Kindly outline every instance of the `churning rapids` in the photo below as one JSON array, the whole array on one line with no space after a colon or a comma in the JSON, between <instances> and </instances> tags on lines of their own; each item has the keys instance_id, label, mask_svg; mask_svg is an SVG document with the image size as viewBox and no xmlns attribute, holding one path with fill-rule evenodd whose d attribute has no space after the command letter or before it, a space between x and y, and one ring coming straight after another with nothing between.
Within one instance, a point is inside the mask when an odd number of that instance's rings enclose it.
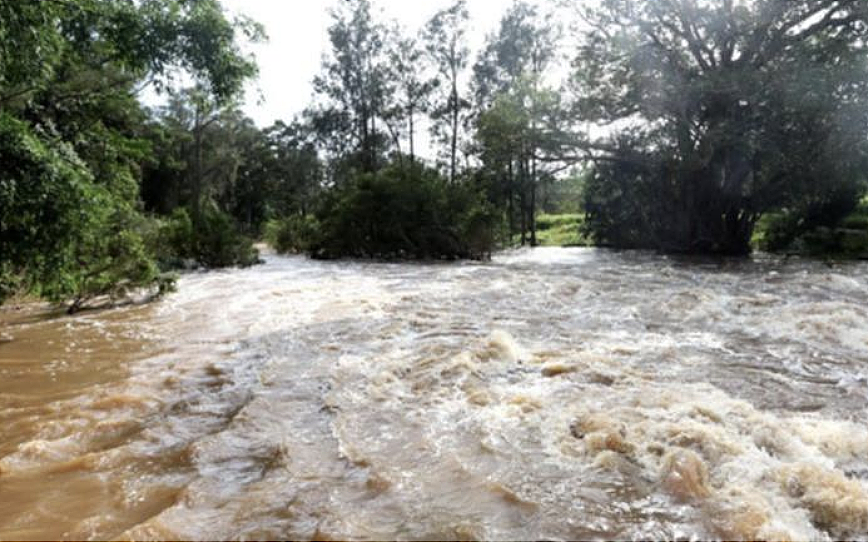
<instances>
[{"instance_id":1,"label":"churning rapids","mask_svg":"<svg viewBox=\"0 0 868 544\"><path fill-rule=\"evenodd\" d=\"M540 249L502 254L489 263L433 264L328 263L269 256L265 265L246 270L189 274L182 278L178 292L158 303L65 317L6 310L0 318L0 539L535 539L858 539L868 535L868 264L836 266L759 257L751 261L687 261L646 254L574 249Z\"/></svg>"}]
</instances>

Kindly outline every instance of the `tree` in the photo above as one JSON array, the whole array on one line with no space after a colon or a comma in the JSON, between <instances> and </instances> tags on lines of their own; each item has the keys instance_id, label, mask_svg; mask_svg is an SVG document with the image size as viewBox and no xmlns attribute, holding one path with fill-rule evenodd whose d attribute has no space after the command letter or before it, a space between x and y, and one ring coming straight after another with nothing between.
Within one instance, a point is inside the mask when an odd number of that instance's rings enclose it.
<instances>
[{"instance_id":1,"label":"tree","mask_svg":"<svg viewBox=\"0 0 868 544\"><path fill-rule=\"evenodd\" d=\"M541 13L538 7L523 1L517 0L510 7L501 20L497 32L488 37L485 46L473 68L473 81L477 103L483 109L491 104L498 94L509 91L520 79L531 77L541 79L552 66L557 56L557 47L561 34L560 26L554 22L550 13Z\"/></svg>"},{"instance_id":2,"label":"tree","mask_svg":"<svg viewBox=\"0 0 868 544\"><path fill-rule=\"evenodd\" d=\"M390 34L390 41L388 50L389 62L388 79L393 82L395 93L393 103L386 118L405 125L409 148L410 169L414 169L416 160L415 143L416 123L417 115L429 112L431 96L437 85L437 80L428 75L424 52L417 39L409 37L400 29L396 28ZM400 129L395 129L393 133L399 157L401 156L400 137Z\"/></svg>"},{"instance_id":3,"label":"tree","mask_svg":"<svg viewBox=\"0 0 868 544\"><path fill-rule=\"evenodd\" d=\"M551 162L540 162L538 158L552 156L558 149L550 145L549 139L551 134L546 128L560 122L563 110L558 93L539 84L535 78L526 77L520 79L507 91L500 92L489 107L480 114L476 122L476 145L482 165L481 169L493 187L494 201L506 205L510 239L518 231L522 245L528 243L532 246L536 246L536 213L539 206L538 197L542 185L553 183L555 171L561 166L554 167ZM518 216L518 230L515 224L516 212Z\"/></svg>"},{"instance_id":4,"label":"tree","mask_svg":"<svg viewBox=\"0 0 868 544\"><path fill-rule=\"evenodd\" d=\"M469 184L451 184L436 169L421 167L412 172L394 162L375 173L363 174L325 194L316 212L318 231L307 247L314 257L325 258L456 259L462 258L483 259L490 255L493 239L491 235L491 216L480 194Z\"/></svg>"},{"instance_id":5,"label":"tree","mask_svg":"<svg viewBox=\"0 0 868 544\"><path fill-rule=\"evenodd\" d=\"M868 4L853 0L654 1L606 0L583 15L589 28L576 59L577 112L581 118L614 128L609 142L586 138L571 144L578 157L596 159L598 166L589 195L589 223L599 241L678 251L741 254L749 252L753 227L763 213L839 192L841 187L863 182L866 153L868 82L866 42L868 35ZM617 217L632 224L617 227L618 233L601 225L618 225ZM623 217L622 210L636 209L630 217Z\"/></svg>"},{"instance_id":6,"label":"tree","mask_svg":"<svg viewBox=\"0 0 868 544\"><path fill-rule=\"evenodd\" d=\"M479 112L477 122L477 136L484 168L489 172L494 182L506 188L498 191L500 197L506 199L509 224L510 240L515 231L515 198L518 202L521 243L536 246L536 223L537 199L541 182L554 179L538 159L546 152L545 132L541 129L546 118L556 117L556 124L562 123L555 111L559 106L558 96L544 85L543 78L556 58L560 28L552 22L551 16L541 14L537 8L519 0L513 4L502 19L497 33L489 36L486 46L474 67L473 84Z\"/></svg>"},{"instance_id":7,"label":"tree","mask_svg":"<svg viewBox=\"0 0 868 544\"><path fill-rule=\"evenodd\" d=\"M441 92L432 114L435 123L433 128L435 137L448 144L449 164L449 181L454 184L457 176L457 154L462 112L469 107L469 103L459 92L460 78L463 71L468 67L469 50L465 44L466 29L469 18L465 0L459 0L451 6L438 12L430 19L425 28L424 37L425 45L442 81L439 85Z\"/></svg>"},{"instance_id":8,"label":"tree","mask_svg":"<svg viewBox=\"0 0 868 544\"><path fill-rule=\"evenodd\" d=\"M94 296L121 294L124 289L156 284L158 277L138 228L142 218L137 207L137 180L149 149L142 137L145 116L135 98L136 85L149 80L164 88L173 70L184 69L205 83L219 101L240 92L243 81L255 73L255 64L240 53L235 41L240 34L258 38L259 27L247 20L228 21L216 0L145 0L138 2L99 0L60 1L2 0L0 6L0 106L3 118L0 182L0 273L5 277L0 283L60 301L73 298L73 310Z\"/></svg>"},{"instance_id":9,"label":"tree","mask_svg":"<svg viewBox=\"0 0 868 544\"><path fill-rule=\"evenodd\" d=\"M314 143L313 130L306 122L297 119L288 125L278 123L265 131L271 155L271 165L266 176L271 182L269 201L272 218L282 218L294 215L304 216L311 212L316 198L321 190L324 176L324 167Z\"/></svg>"},{"instance_id":10,"label":"tree","mask_svg":"<svg viewBox=\"0 0 868 544\"><path fill-rule=\"evenodd\" d=\"M373 18L370 0L348 0L332 11L332 24L328 29L332 47L331 56L324 62L322 73L314 79L314 91L325 101L314 113L313 125L319 130L323 139L330 140L335 154L356 164L364 173L377 171L388 138L378 128L378 121L382 123L385 115L388 80L385 55L386 29Z\"/></svg>"},{"instance_id":11,"label":"tree","mask_svg":"<svg viewBox=\"0 0 868 544\"><path fill-rule=\"evenodd\" d=\"M259 133L252 121L232 104L221 106L199 86L171 93L169 103L159 110L155 121L160 127L157 145L162 153L155 156L154 167L147 170L142 183L142 193L149 208L167 213L177 206L187 206L191 211L195 222L203 205L209 201L220 203L225 210L232 206L231 200L245 152L254 145ZM168 205L168 200L174 201L174 205Z\"/></svg>"}]
</instances>

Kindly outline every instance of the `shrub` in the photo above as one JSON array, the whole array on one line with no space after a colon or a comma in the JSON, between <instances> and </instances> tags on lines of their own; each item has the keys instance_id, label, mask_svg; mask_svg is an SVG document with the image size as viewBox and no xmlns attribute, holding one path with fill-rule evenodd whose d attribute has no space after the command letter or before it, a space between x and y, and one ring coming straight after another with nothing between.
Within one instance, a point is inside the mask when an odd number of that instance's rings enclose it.
<instances>
[{"instance_id":1,"label":"shrub","mask_svg":"<svg viewBox=\"0 0 868 544\"><path fill-rule=\"evenodd\" d=\"M269 221L265 228L265 238L269 245L279 253L302 253L308 251L314 243L319 227L316 219L311 216L294 215L286 218Z\"/></svg>"},{"instance_id":2,"label":"shrub","mask_svg":"<svg viewBox=\"0 0 868 544\"><path fill-rule=\"evenodd\" d=\"M394 163L375 174L364 174L326 193L316 215L320 231L309 247L312 256L322 258L356 257L367 258L434 259L484 258L489 255L494 242L493 231L494 218L478 190L467 184L449 184L435 170L416 168L411 172Z\"/></svg>"},{"instance_id":3,"label":"shrub","mask_svg":"<svg viewBox=\"0 0 868 544\"><path fill-rule=\"evenodd\" d=\"M165 268L185 267L190 264L213 268L233 266L250 266L259 263L259 255L251 239L241 234L232 217L210 204L202 208L196 221L185 208L177 208L162 225L154 245L160 261Z\"/></svg>"},{"instance_id":4,"label":"shrub","mask_svg":"<svg viewBox=\"0 0 868 544\"><path fill-rule=\"evenodd\" d=\"M772 252L786 252L818 257L847 258L868 258L868 222L862 210L857 211L829 225L808 223L800 214L791 212L771 214L760 222L760 232L756 241L758 248Z\"/></svg>"},{"instance_id":5,"label":"shrub","mask_svg":"<svg viewBox=\"0 0 868 544\"><path fill-rule=\"evenodd\" d=\"M116 298L126 295L130 290L155 287L159 281L157 269L138 229L141 217L131 204L122 188L134 181L121 167L112 172L118 177L110 183L96 182L91 172L70 147L34 131L25 123L0 114L0 302L14 292L26 292L56 302L72 301L70 311L78 310L86 301L105 296Z\"/></svg>"}]
</instances>

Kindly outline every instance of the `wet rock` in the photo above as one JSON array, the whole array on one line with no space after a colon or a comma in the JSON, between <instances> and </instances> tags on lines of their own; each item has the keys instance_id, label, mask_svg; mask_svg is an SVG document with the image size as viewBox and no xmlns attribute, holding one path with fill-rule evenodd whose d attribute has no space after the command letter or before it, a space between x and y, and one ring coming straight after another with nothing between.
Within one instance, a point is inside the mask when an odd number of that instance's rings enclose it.
<instances>
[{"instance_id":1,"label":"wet rock","mask_svg":"<svg viewBox=\"0 0 868 544\"><path fill-rule=\"evenodd\" d=\"M664 458L661 478L663 487L667 492L679 501L688 502L709 497L711 493L709 488L707 467L701 458L695 453L689 450L678 450L670 453Z\"/></svg>"}]
</instances>

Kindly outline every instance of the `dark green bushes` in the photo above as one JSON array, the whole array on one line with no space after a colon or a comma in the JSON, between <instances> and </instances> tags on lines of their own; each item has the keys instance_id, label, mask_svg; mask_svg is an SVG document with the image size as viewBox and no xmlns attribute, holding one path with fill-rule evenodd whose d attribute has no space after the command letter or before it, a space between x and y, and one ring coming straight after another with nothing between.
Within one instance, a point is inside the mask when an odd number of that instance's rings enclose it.
<instances>
[{"instance_id":1,"label":"dark green bushes","mask_svg":"<svg viewBox=\"0 0 868 544\"><path fill-rule=\"evenodd\" d=\"M701 231L720 231L722 215L703 217L704 211L679 189L680 183L674 179L673 163L654 154L641 152L633 142L621 142L616 153L617 160L598 164L587 178L583 205L586 215L582 232L598 245L631 248L658 249L668 251L701 251L700 246L717 243L714 237ZM718 225L708 224L716 219ZM739 244L737 240L729 243Z\"/></svg>"},{"instance_id":2,"label":"dark green bushes","mask_svg":"<svg viewBox=\"0 0 868 544\"><path fill-rule=\"evenodd\" d=\"M265 241L279 253L302 253L307 252L318 236L319 228L317 220L311 216L294 215L287 218L269 221L265 227Z\"/></svg>"},{"instance_id":3,"label":"dark green bushes","mask_svg":"<svg viewBox=\"0 0 868 544\"><path fill-rule=\"evenodd\" d=\"M177 208L160 228L155 241L155 250L163 268L188 268L192 266L201 266L211 268L234 266L250 266L259 263L259 253L253 246L252 240L241 234L232 217L213 206L203 206L196 221L192 219L191 214L184 208Z\"/></svg>"},{"instance_id":4,"label":"dark green bushes","mask_svg":"<svg viewBox=\"0 0 868 544\"><path fill-rule=\"evenodd\" d=\"M786 150L769 153L769 160L756 160L754 164L731 158L742 156L732 151L720 165L705 161L686 162L662 144L624 140L618 143L612 160L597 164L585 187L584 206L586 211L585 232L596 244L624 248L654 249L668 252L747 255L756 241L766 251L792 251L794 244L799 245L798 252L819 253L853 252L853 239L839 248L838 240L844 233L834 234L855 208L865 191L865 174L852 164L836 162L832 156L809 157L804 141L793 138L786 141ZM738 183L726 181L731 177L738 177Z\"/></svg>"},{"instance_id":5,"label":"dark green bushes","mask_svg":"<svg viewBox=\"0 0 868 544\"><path fill-rule=\"evenodd\" d=\"M493 229L494 219L480 193L468 184L449 184L434 170L417 167L411 172L397 164L391 164L377 173L360 175L324 193L313 219L299 217L273 222L269 232L269 241L279 251L306 251L316 258L450 259L480 259L489 256L494 242Z\"/></svg>"},{"instance_id":6,"label":"dark green bushes","mask_svg":"<svg viewBox=\"0 0 868 544\"><path fill-rule=\"evenodd\" d=\"M801 212L784 212L771 214L760 223L756 246L765 251L791 253L820 257L843 258L868 258L868 207L864 203L844 217L839 217L847 208L837 208L825 214L808 218Z\"/></svg>"},{"instance_id":7,"label":"dark green bushes","mask_svg":"<svg viewBox=\"0 0 868 544\"><path fill-rule=\"evenodd\" d=\"M57 302L72 301L71 309L77 309L89 300L104 296L115 298L126 295L130 290L155 287L159 284L159 273L144 244L138 222L140 217L124 197L122 176L112 188L96 182L87 167L68 146L36 133L25 123L0 114L0 257L0 302L15 292L25 292Z\"/></svg>"},{"instance_id":8,"label":"dark green bushes","mask_svg":"<svg viewBox=\"0 0 868 544\"><path fill-rule=\"evenodd\" d=\"M432 169L416 169L412 173L394 164L377 173L360 175L356 180L333 190L327 194L317 214L321 230L310 246L311 255L320 258L355 257L364 258L435 259L484 258L490 253L493 242L491 217L479 194L471 187L461 184L449 184Z\"/></svg>"}]
</instances>

